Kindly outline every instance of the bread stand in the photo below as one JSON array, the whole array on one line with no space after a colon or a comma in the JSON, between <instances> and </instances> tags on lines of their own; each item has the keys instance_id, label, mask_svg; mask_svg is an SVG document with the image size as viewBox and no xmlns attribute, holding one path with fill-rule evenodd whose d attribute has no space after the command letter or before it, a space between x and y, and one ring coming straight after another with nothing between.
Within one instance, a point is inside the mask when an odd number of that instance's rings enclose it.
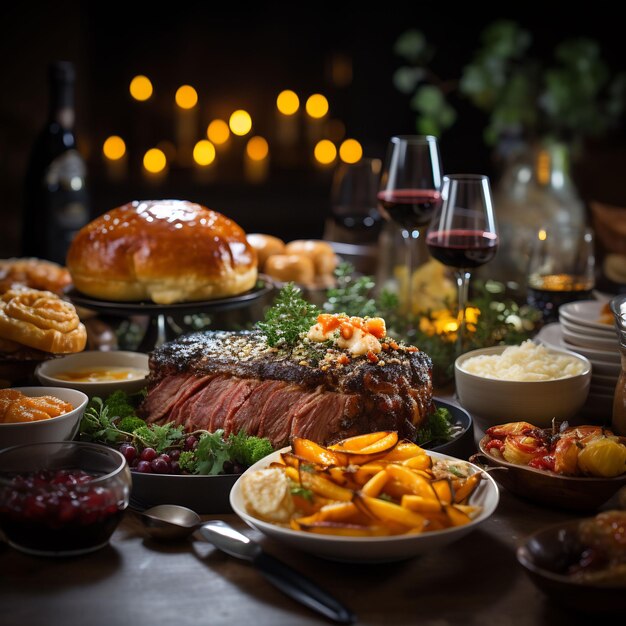
<instances>
[{"instance_id":1,"label":"bread stand","mask_svg":"<svg viewBox=\"0 0 626 626\"><path fill-rule=\"evenodd\" d=\"M86 296L73 288L66 291L65 295L75 306L90 310L99 314L127 318L134 316L148 316L149 322L146 331L137 349L140 352L150 352L155 348L181 335L184 331L177 323L174 317L180 315L221 313L226 311L248 307L255 303L268 294L273 288L271 281L261 276L253 289L236 296L204 301L185 302L163 305L150 302L113 302L100 300Z\"/></svg>"}]
</instances>

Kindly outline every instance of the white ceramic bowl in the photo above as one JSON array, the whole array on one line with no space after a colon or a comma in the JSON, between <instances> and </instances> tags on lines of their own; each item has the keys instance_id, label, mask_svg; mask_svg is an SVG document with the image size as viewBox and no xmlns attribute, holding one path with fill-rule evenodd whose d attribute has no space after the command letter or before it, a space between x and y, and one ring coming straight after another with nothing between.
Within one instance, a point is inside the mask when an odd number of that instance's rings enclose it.
<instances>
[{"instance_id":1,"label":"white ceramic bowl","mask_svg":"<svg viewBox=\"0 0 626 626\"><path fill-rule=\"evenodd\" d=\"M148 361L148 355L143 353L126 351L112 351L108 352L96 351L87 351L80 353L72 354L42 363L36 370L36 376L43 385L76 389L82 391L90 397L96 396L105 397L119 389L129 393L134 393L146 386L146 378L149 372ZM139 370L144 373L143 377L126 380L115 380L92 382L80 382L73 380L63 380L55 376L60 373L82 371L89 368L104 369L111 367L120 368L131 368Z\"/></svg>"},{"instance_id":2,"label":"white ceramic bowl","mask_svg":"<svg viewBox=\"0 0 626 626\"><path fill-rule=\"evenodd\" d=\"M33 422L9 423L10 424L0 423L0 449L18 445L37 443L69 441L73 439L78 431L81 419L88 401L88 397L80 391L54 387L22 387L16 389L28 396L35 397L47 395L54 396L74 406L74 410L60 416Z\"/></svg>"},{"instance_id":3,"label":"white ceramic bowl","mask_svg":"<svg viewBox=\"0 0 626 626\"><path fill-rule=\"evenodd\" d=\"M498 505L499 497L498 487L492 478L486 473L470 500L471 504L483 506L481 513L468 524L451 528L417 534L380 537L350 537L316 534L293 530L257 519L247 513L241 491L241 480L246 474L266 467L271 463L278 460L280 453L290 449L286 448L266 457L248 469L238 480L233 487L230 494L230 502L233 509L247 524L274 539L290 546L323 558L344 562L361 562L366 563L389 562L407 559L444 546L460 539L472 531L492 514ZM435 459L459 460L445 454L429 451L428 454ZM478 466L470 464L475 473L482 471Z\"/></svg>"},{"instance_id":4,"label":"white ceramic bowl","mask_svg":"<svg viewBox=\"0 0 626 626\"><path fill-rule=\"evenodd\" d=\"M561 421L569 419L575 415L585 403L589 390L591 375L591 364L587 358L574 352L549 348L550 352L573 357L581 361L585 367L580 375L555 380L524 382L488 378L469 373L463 369L463 364L466 360L475 356L500 354L509 346L496 346L467 352L455 360L455 381L456 389L461 405L472 414L478 427L483 430L491 426L513 421L526 421L536 426L544 428L551 426L553 418Z\"/></svg>"}]
</instances>

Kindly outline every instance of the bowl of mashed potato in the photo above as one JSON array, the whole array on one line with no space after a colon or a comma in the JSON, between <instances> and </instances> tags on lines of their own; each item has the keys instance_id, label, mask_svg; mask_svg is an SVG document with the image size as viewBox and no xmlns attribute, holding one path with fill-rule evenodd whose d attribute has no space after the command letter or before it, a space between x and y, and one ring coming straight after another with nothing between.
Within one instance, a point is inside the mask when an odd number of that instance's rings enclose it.
<instances>
[{"instance_id":1,"label":"bowl of mashed potato","mask_svg":"<svg viewBox=\"0 0 626 626\"><path fill-rule=\"evenodd\" d=\"M591 363L584 356L565 350L559 350L536 344L529 340L518 346L498 346L469 351L455 360L455 384L460 404L473 415L476 425L483 430L491 426L511 421L527 421L538 427L549 427L554 419L561 421L573 418L585 403L589 390L591 375Z\"/></svg>"}]
</instances>

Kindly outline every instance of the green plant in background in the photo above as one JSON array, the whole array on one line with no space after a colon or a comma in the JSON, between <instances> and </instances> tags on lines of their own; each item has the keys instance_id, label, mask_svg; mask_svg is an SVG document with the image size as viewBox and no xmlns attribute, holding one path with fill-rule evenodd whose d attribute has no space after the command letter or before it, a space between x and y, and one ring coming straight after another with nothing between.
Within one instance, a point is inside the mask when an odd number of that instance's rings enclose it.
<instances>
[{"instance_id":1,"label":"green plant in background","mask_svg":"<svg viewBox=\"0 0 626 626\"><path fill-rule=\"evenodd\" d=\"M442 80L428 68L436 52L419 30L410 30L401 35L393 49L406 63L395 72L393 79L397 89L411 96L410 106L417 114L417 129L420 133L440 135L454 124L458 115L449 98L457 91L490 117L484 132L485 141L493 146L503 135L534 137L547 137L575 142L586 136L598 136L616 126L622 115L626 101L626 73L613 75L604 61L596 41L584 38L566 40L556 45L553 57L547 64L531 54L532 35L515 22L501 19L486 27L481 36L481 44L457 80Z\"/></svg>"}]
</instances>

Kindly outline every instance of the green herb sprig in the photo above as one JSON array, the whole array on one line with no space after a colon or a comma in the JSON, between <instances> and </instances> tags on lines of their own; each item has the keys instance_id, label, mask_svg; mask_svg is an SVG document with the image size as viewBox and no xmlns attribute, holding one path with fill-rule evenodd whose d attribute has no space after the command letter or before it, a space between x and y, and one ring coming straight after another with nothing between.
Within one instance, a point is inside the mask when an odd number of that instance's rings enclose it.
<instances>
[{"instance_id":1,"label":"green herb sprig","mask_svg":"<svg viewBox=\"0 0 626 626\"><path fill-rule=\"evenodd\" d=\"M301 294L301 290L292 283L287 283L280 291L273 305L267 312L264 320L256 325L265 334L269 346L288 349L294 347L309 328L314 325L320 312L318 308L304 299Z\"/></svg>"}]
</instances>

